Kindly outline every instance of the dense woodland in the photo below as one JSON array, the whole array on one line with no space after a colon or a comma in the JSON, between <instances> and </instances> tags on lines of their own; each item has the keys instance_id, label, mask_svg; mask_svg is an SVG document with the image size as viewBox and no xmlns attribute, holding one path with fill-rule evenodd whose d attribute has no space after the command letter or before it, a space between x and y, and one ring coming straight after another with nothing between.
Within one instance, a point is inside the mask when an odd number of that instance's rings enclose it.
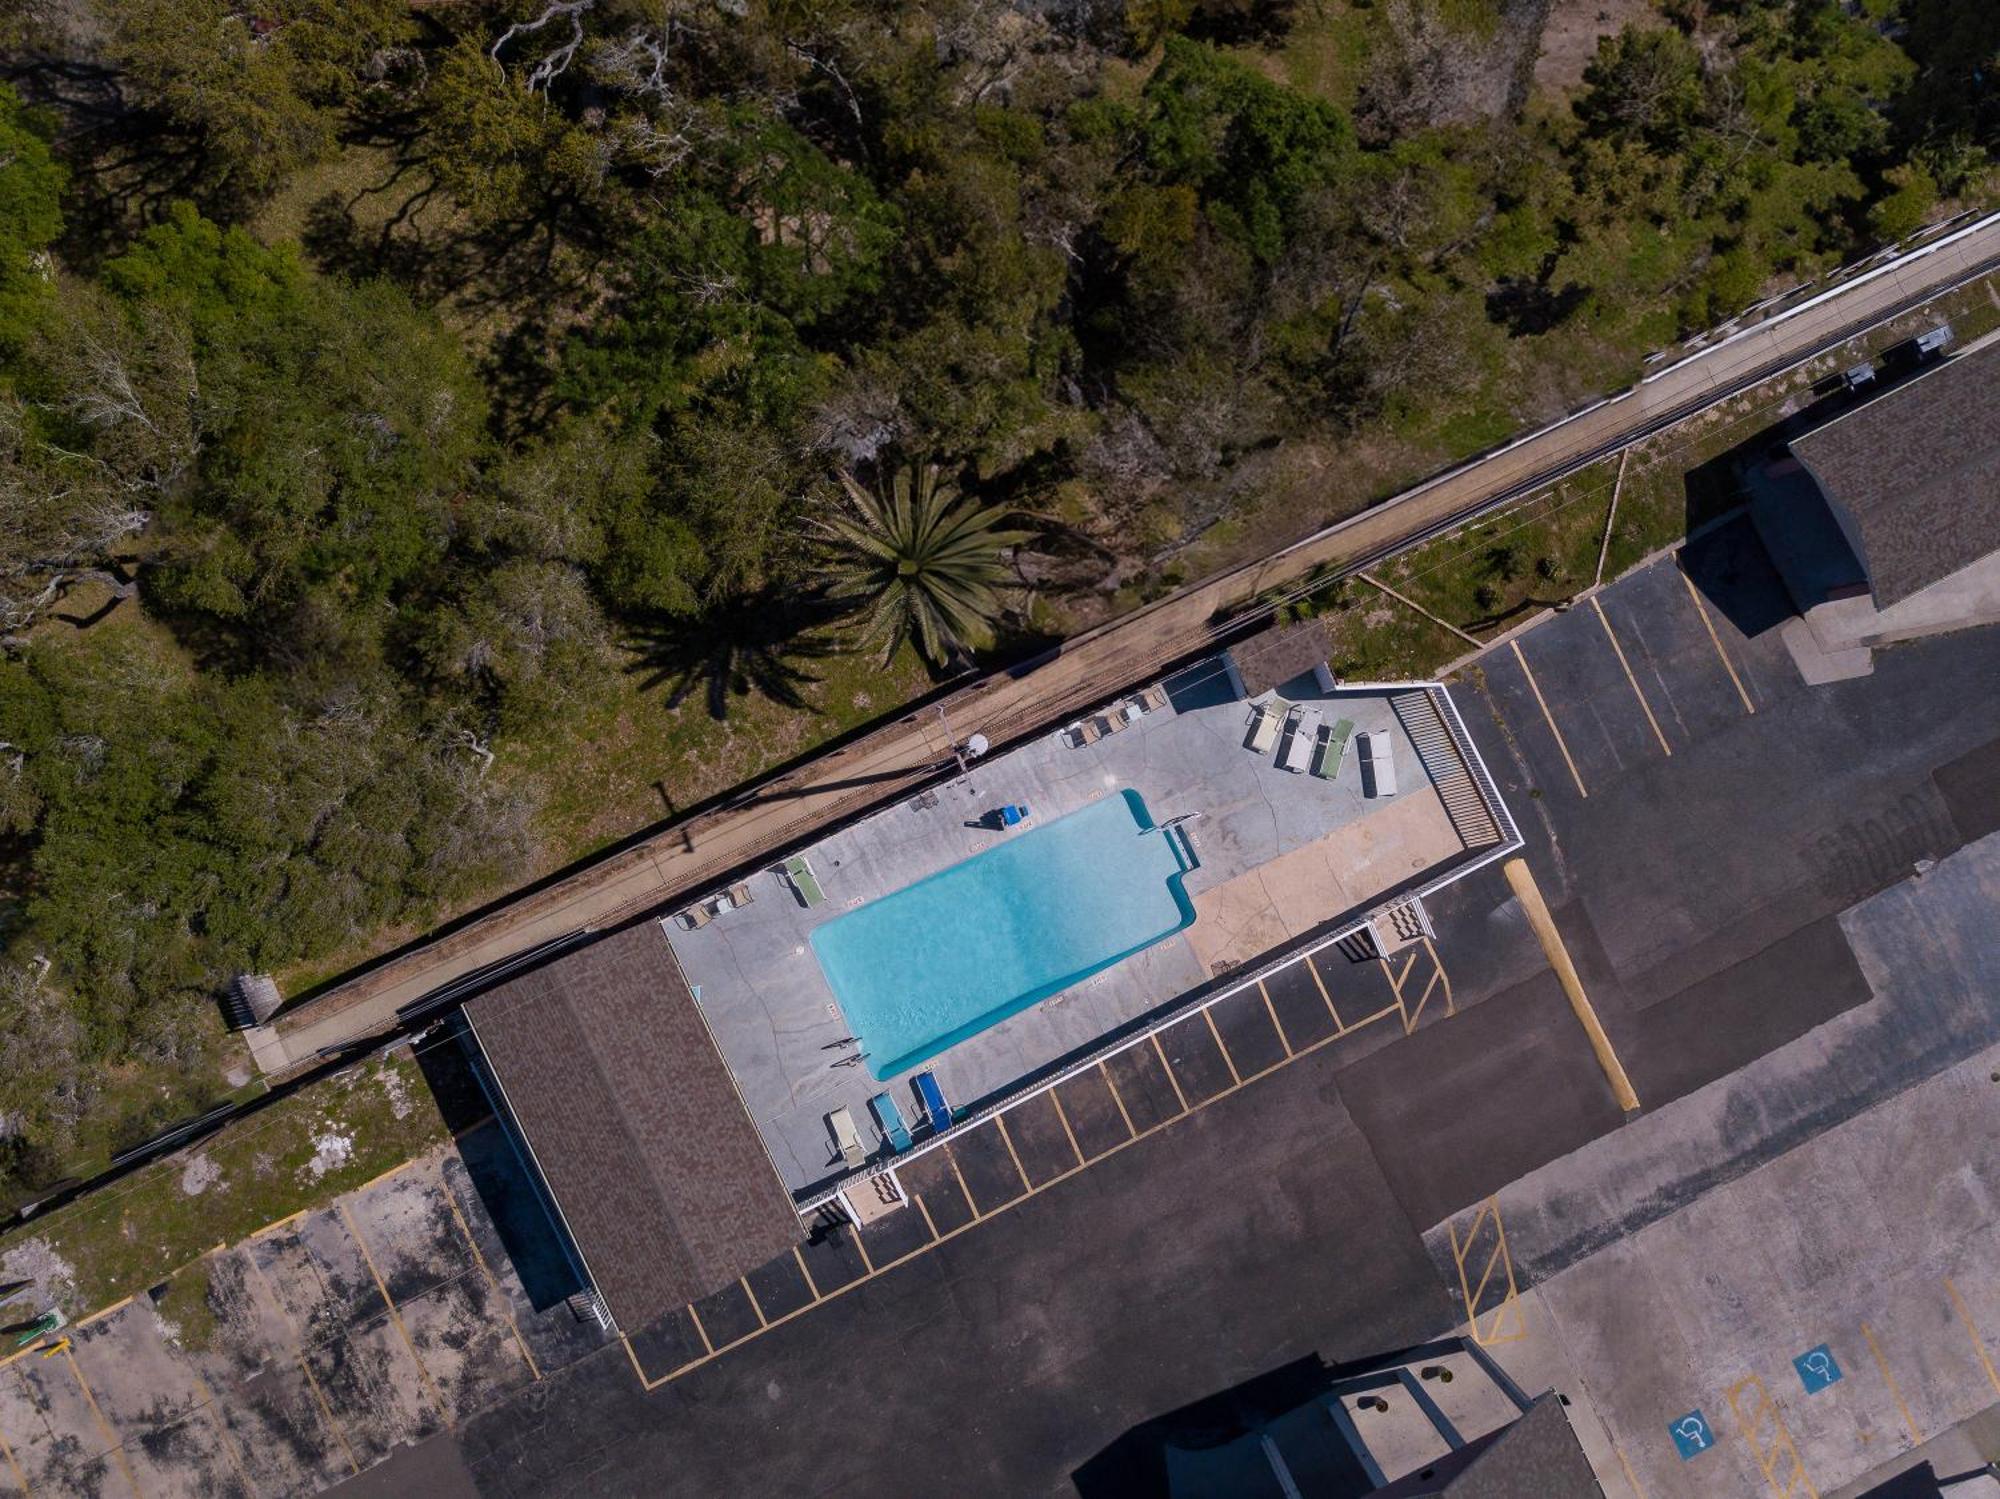
<instances>
[{"instance_id":1,"label":"dense woodland","mask_svg":"<svg viewBox=\"0 0 2000 1499\"><path fill-rule=\"evenodd\" d=\"M574 852L546 813L554 727L642 677L652 713L724 720L761 695L802 712L813 663L851 652L944 673L1077 627L1245 549L1360 506L1389 480L1470 451L1629 377L1643 353L1992 190L2000 141L2000 7L1980 0L1620 0L1616 9L1516 0L31 0L0 15L0 1098L11 1181L43 1181L217 1091L216 991L235 972L293 972L415 930ZM1548 29L1602 30L1581 76L1535 81Z\"/></svg>"}]
</instances>

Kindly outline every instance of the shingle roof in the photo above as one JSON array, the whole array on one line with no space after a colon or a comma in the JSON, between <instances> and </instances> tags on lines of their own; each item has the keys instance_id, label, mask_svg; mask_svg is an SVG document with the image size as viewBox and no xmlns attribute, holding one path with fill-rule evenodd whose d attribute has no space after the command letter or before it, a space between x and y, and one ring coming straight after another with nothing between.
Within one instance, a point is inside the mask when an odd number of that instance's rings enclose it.
<instances>
[{"instance_id":1,"label":"shingle roof","mask_svg":"<svg viewBox=\"0 0 2000 1499\"><path fill-rule=\"evenodd\" d=\"M1791 443L1792 453L1808 468L1824 493L1853 521L1877 609L1885 609L2000 548L2000 343L1959 356Z\"/></svg>"},{"instance_id":2,"label":"shingle roof","mask_svg":"<svg viewBox=\"0 0 2000 1499\"><path fill-rule=\"evenodd\" d=\"M1306 674L1329 660L1330 646L1325 621L1316 618L1275 626L1251 638L1229 647L1229 655L1236 665L1246 693L1252 697Z\"/></svg>"},{"instance_id":3,"label":"shingle roof","mask_svg":"<svg viewBox=\"0 0 2000 1499\"><path fill-rule=\"evenodd\" d=\"M635 1330L672 1308L715 1291L786 1250L801 1237L800 1222L665 938L655 922L646 922L569 953L468 1003L467 1019L599 1292L619 1325Z\"/></svg>"}]
</instances>

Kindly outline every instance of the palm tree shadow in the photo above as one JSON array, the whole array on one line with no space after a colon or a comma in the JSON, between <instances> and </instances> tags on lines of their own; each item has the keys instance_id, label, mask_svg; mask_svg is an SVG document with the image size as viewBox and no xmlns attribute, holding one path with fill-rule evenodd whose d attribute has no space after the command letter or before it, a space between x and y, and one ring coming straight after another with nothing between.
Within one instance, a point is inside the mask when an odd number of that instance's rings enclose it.
<instances>
[{"instance_id":1,"label":"palm tree shadow","mask_svg":"<svg viewBox=\"0 0 2000 1499\"><path fill-rule=\"evenodd\" d=\"M726 720L732 699L758 695L789 708L816 713L822 711L804 697L804 689L823 680L810 665L841 653L846 648L830 627L850 610L823 597L768 587L690 619L658 618L640 626L624 644L634 658L624 669L643 676L643 689L667 688L666 707L675 709L700 690L712 719Z\"/></svg>"}]
</instances>

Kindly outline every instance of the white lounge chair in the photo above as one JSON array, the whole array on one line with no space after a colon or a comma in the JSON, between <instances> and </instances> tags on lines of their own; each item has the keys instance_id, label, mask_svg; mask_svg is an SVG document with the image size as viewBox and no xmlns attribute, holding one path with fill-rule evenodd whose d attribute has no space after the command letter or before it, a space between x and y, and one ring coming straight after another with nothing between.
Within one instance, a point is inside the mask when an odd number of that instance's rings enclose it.
<instances>
[{"instance_id":1,"label":"white lounge chair","mask_svg":"<svg viewBox=\"0 0 2000 1499\"><path fill-rule=\"evenodd\" d=\"M1361 755L1365 773L1365 791L1376 798L1396 795L1397 787L1393 755L1393 737L1389 731L1373 730L1359 736Z\"/></svg>"},{"instance_id":2,"label":"white lounge chair","mask_svg":"<svg viewBox=\"0 0 2000 1499\"><path fill-rule=\"evenodd\" d=\"M1319 709L1307 707L1295 711L1289 722L1290 735L1277 762L1281 769L1296 773L1303 773L1309 768L1321 721Z\"/></svg>"},{"instance_id":3,"label":"white lounge chair","mask_svg":"<svg viewBox=\"0 0 2000 1499\"><path fill-rule=\"evenodd\" d=\"M1276 744L1290 705L1281 699L1274 698L1255 707L1254 725L1246 746L1254 753L1267 755Z\"/></svg>"},{"instance_id":4,"label":"white lounge chair","mask_svg":"<svg viewBox=\"0 0 2000 1499\"><path fill-rule=\"evenodd\" d=\"M829 1122L844 1161L849 1168L859 1168L865 1164L866 1152L860 1140L856 1124L850 1109L844 1105L829 1113Z\"/></svg>"}]
</instances>

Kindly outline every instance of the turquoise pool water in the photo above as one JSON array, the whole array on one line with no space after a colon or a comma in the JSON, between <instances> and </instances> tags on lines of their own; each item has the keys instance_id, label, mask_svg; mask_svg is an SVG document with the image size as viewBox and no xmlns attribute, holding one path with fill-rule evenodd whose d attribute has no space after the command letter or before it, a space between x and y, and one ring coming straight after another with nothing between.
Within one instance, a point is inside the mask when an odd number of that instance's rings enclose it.
<instances>
[{"instance_id":1,"label":"turquoise pool water","mask_svg":"<svg viewBox=\"0 0 2000 1499\"><path fill-rule=\"evenodd\" d=\"M877 1081L906 1072L954 1044L1191 924L1195 912L1181 885L1184 868L1176 840L1155 830L1142 797L1129 789L1009 839L961 863L816 928L810 942Z\"/></svg>"}]
</instances>

